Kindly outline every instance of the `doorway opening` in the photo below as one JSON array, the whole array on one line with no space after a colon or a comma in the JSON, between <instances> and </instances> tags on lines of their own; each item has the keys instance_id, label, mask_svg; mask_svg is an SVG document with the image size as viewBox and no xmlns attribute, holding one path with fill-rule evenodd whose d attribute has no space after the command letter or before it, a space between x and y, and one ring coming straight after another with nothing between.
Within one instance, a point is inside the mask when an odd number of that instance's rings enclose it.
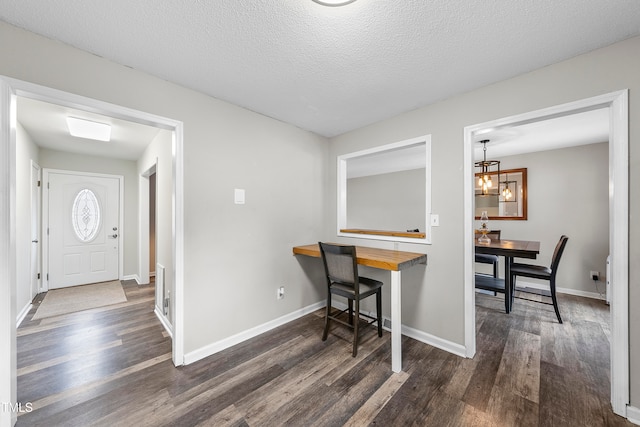
<instances>
[{"instance_id":1,"label":"doorway opening","mask_svg":"<svg viewBox=\"0 0 640 427\"><path fill-rule=\"evenodd\" d=\"M16 208L13 202L16 190L15 174L16 168L16 154L17 99L21 97L106 116L116 119L153 126L168 132L171 149L171 161L173 168L171 195L172 200L173 228L171 255L174 266L173 277L175 285L174 302L175 309L173 327L172 352L171 356L175 366L184 365L183 306L183 273L184 269L183 244L183 124L179 121L84 97L7 77L0 76L0 146L2 150L7 172L0 177L0 192L9 195L1 200L7 212L0 215L3 219L2 240L7 243L0 248L1 256L7 261L0 264L0 271L7 295L16 295L16 263L17 243L14 238ZM3 383L8 384L7 388L3 388L2 394L5 401L16 401L15 390L17 372L15 363L17 350L16 341L16 298L9 298L3 311L3 322L6 326L0 334L0 360L3 364Z\"/></svg>"},{"instance_id":2,"label":"doorway opening","mask_svg":"<svg viewBox=\"0 0 640 427\"><path fill-rule=\"evenodd\" d=\"M626 407L629 402L628 282L628 160L628 90L616 92L531 112L465 127L464 132L465 141L464 150L465 167L464 194L464 247L465 345L467 357L474 357L476 345L474 266L474 170L473 159L474 143L478 135L490 129L538 122L582 112L606 108L609 112L609 220L610 280L612 292L611 309L611 403L615 413L626 417Z\"/></svg>"}]
</instances>

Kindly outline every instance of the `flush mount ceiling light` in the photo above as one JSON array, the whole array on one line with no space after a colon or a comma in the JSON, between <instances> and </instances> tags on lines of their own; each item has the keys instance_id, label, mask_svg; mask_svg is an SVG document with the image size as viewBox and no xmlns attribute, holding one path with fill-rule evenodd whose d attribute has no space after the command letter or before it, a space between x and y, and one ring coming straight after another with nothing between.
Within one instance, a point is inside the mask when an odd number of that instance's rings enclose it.
<instances>
[{"instance_id":1,"label":"flush mount ceiling light","mask_svg":"<svg viewBox=\"0 0 640 427\"><path fill-rule=\"evenodd\" d=\"M346 5L355 1L357 0L311 0L319 4L326 6L332 6L330 7L341 6Z\"/></svg>"},{"instance_id":2,"label":"flush mount ceiling light","mask_svg":"<svg viewBox=\"0 0 640 427\"><path fill-rule=\"evenodd\" d=\"M67 117L67 123L70 135L77 137L102 141L110 141L111 127L109 124L101 123L89 120L72 117Z\"/></svg>"}]
</instances>

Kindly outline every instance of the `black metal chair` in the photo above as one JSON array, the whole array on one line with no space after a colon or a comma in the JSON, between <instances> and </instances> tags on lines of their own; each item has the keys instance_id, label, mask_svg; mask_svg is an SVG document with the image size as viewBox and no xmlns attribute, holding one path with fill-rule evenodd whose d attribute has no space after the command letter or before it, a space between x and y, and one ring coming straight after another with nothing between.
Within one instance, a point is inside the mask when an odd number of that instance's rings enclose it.
<instances>
[{"instance_id":1,"label":"black metal chair","mask_svg":"<svg viewBox=\"0 0 640 427\"><path fill-rule=\"evenodd\" d=\"M360 316L370 319L367 324L377 322L378 330L378 336L382 337L382 301L381 290L383 283L373 279L359 276L355 246L349 246L335 245L318 242L326 274L328 288L324 330L322 338L324 342L327 338L331 319L353 329L353 345L352 356L356 357L359 335ZM376 318L360 312L360 300L376 294ZM333 293L348 299L348 308L333 315L331 302ZM348 322L342 321L338 316L348 310ZM355 301L355 323L353 318L354 313L353 306Z\"/></svg>"},{"instance_id":2,"label":"black metal chair","mask_svg":"<svg viewBox=\"0 0 640 427\"><path fill-rule=\"evenodd\" d=\"M498 268L499 256L490 254L481 254L475 253L475 262L486 264L493 264L493 277L498 279ZM487 234L488 237L493 240L500 240L501 230L490 230ZM480 233L476 230L476 239Z\"/></svg>"},{"instance_id":3,"label":"black metal chair","mask_svg":"<svg viewBox=\"0 0 640 427\"><path fill-rule=\"evenodd\" d=\"M556 294L556 275L560 260L568 240L568 236L562 235L555 248L550 267L518 263L512 263L510 271L513 294L516 289L516 277L520 276L545 280L550 281L550 295L557 318L560 324L563 324L559 309Z\"/></svg>"}]
</instances>

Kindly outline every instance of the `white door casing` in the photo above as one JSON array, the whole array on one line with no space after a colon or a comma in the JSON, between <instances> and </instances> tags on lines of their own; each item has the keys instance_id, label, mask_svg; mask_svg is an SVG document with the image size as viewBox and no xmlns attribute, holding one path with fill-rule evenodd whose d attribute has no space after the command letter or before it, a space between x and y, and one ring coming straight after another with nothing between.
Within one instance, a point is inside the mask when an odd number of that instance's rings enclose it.
<instances>
[{"instance_id":1,"label":"white door casing","mask_svg":"<svg viewBox=\"0 0 640 427\"><path fill-rule=\"evenodd\" d=\"M120 213L121 207L121 176L63 171L45 170L45 197L47 204L45 214L47 241L47 286L51 289L119 279L120 242L121 238Z\"/></svg>"},{"instance_id":2,"label":"white door casing","mask_svg":"<svg viewBox=\"0 0 640 427\"><path fill-rule=\"evenodd\" d=\"M30 277L31 278L30 297L32 299L36 296L40 289L41 257L41 231L40 227L41 223L41 167L36 163L31 160L31 240Z\"/></svg>"}]
</instances>

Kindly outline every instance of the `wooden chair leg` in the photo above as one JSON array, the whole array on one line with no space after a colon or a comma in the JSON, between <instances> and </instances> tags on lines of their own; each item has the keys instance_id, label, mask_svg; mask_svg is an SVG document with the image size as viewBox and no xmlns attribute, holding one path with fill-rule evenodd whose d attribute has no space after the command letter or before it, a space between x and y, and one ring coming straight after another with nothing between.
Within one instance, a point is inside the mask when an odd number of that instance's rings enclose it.
<instances>
[{"instance_id":1,"label":"wooden chair leg","mask_svg":"<svg viewBox=\"0 0 640 427\"><path fill-rule=\"evenodd\" d=\"M327 303L325 315L325 322L323 334L322 339L324 341L326 340L328 335L329 327L331 304L331 292L328 292Z\"/></svg>"},{"instance_id":2,"label":"wooden chair leg","mask_svg":"<svg viewBox=\"0 0 640 427\"><path fill-rule=\"evenodd\" d=\"M382 299L381 290L379 289L376 294L376 312L377 316L378 332L378 336L382 338L382 314L381 316L382 308Z\"/></svg>"},{"instance_id":3,"label":"wooden chair leg","mask_svg":"<svg viewBox=\"0 0 640 427\"><path fill-rule=\"evenodd\" d=\"M557 300L556 294L555 277L551 279L550 283L551 295L554 309L558 320L561 325L563 322L560 315Z\"/></svg>"},{"instance_id":4,"label":"wooden chair leg","mask_svg":"<svg viewBox=\"0 0 640 427\"><path fill-rule=\"evenodd\" d=\"M356 357L357 355L358 340L359 330L359 314L360 302L359 300L355 300L355 321L353 324L354 329L353 346L352 357Z\"/></svg>"}]
</instances>

